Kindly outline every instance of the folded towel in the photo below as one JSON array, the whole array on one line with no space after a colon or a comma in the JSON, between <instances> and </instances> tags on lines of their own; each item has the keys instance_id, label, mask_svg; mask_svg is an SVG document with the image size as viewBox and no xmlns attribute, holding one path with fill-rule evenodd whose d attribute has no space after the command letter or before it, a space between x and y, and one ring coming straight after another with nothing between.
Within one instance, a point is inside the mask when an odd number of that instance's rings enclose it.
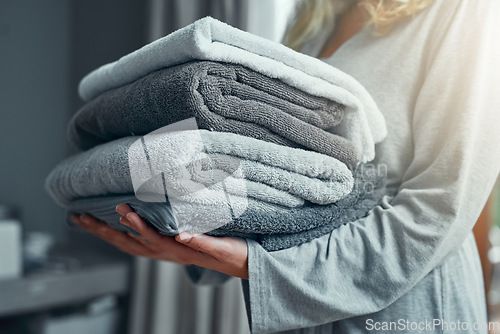
<instances>
[{"instance_id":1,"label":"folded towel","mask_svg":"<svg viewBox=\"0 0 500 334\"><path fill-rule=\"evenodd\" d=\"M239 213L246 210L247 197L256 199L255 203L266 202L292 207L302 205L305 200L322 204L333 203L348 194L353 186L352 174L345 164L331 157L315 152L292 148L234 134L201 130L188 130L162 133L161 129L142 137L127 137L103 144L69 158L58 165L47 177L46 188L49 193L60 205L65 206L75 199L96 196L135 193L141 199L164 201L166 195L188 205L216 207L227 206L226 192L233 195Z\"/></svg>"},{"instance_id":2,"label":"folded towel","mask_svg":"<svg viewBox=\"0 0 500 334\"><path fill-rule=\"evenodd\" d=\"M238 65L224 64L204 61L188 63L154 72L132 83L102 94L82 107L69 123L69 138L78 147L87 149L98 144L129 135L144 135L163 126L191 117L196 117L198 128L235 133L283 145L309 149L332 156L348 164L354 164L358 161L356 150L351 142L344 138L324 131L339 124L343 114L343 107L335 102L322 98L314 97L276 80L267 77Z\"/></svg>"},{"instance_id":3,"label":"folded towel","mask_svg":"<svg viewBox=\"0 0 500 334\"><path fill-rule=\"evenodd\" d=\"M349 75L317 59L296 52L282 45L237 29L210 17L206 17L135 51L114 62L100 67L83 78L79 87L80 96L87 101L108 90L128 84L157 70L194 60L208 60L232 63L242 65L271 78L275 78L312 95L326 98L346 106L344 122L330 131L350 140L358 150L358 157L362 162L373 160L375 153L374 144L383 140L387 133L385 122L373 99L362 85Z\"/></svg>"},{"instance_id":4,"label":"folded towel","mask_svg":"<svg viewBox=\"0 0 500 334\"><path fill-rule=\"evenodd\" d=\"M282 206L270 204L260 205L254 205L254 200L250 198L248 208L242 215L213 230L206 234L218 236L235 236L254 239L260 243L267 251L274 251L291 247L307 242L330 232L342 225L355 221L367 215L369 211L379 203L385 193L385 174L372 173L372 169L366 169L361 165L355 171L355 186L350 194L333 204L321 205L306 203L302 208L286 208ZM120 215L115 212L115 207L121 203L127 203L149 224L161 234L172 236L180 232L176 219L168 202L158 203L144 202L139 200L133 194L121 196L88 198L72 201L67 207L67 222L71 225L70 215L88 213L118 230L133 231L119 223ZM199 216L214 215L208 207L198 207Z\"/></svg>"}]
</instances>

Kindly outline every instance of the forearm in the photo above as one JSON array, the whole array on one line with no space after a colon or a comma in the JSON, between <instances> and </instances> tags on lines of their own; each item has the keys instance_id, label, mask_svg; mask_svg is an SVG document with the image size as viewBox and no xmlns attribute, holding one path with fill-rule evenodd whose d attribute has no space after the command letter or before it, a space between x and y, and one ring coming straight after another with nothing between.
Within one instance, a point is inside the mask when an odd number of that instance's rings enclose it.
<instances>
[{"instance_id":1,"label":"forearm","mask_svg":"<svg viewBox=\"0 0 500 334\"><path fill-rule=\"evenodd\" d=\"M342 227L331 234L294 248L276 252L266 252L255 242L249 241L249 295L253 333L264 333L302 327L310 327L347 318L373 313L385 308L406 293L449 254L460 247L472 227L472 223L468 225L459 223L474 220L455 219L450 216L432 219L426 213L415 219L411 217L415 212L411 208L394 206L386 202L383 206L378 207L365 219Z\"/></svg>"}]
</instances>

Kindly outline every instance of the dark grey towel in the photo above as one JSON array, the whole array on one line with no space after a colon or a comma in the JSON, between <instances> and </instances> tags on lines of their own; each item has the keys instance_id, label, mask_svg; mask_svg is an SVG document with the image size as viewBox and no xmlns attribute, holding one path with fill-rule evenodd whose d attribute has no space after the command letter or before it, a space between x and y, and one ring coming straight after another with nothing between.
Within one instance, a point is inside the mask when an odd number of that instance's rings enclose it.
<instances>
[{"instance_id":1,"label":"dark grey towel","mask_svg":"<svg viewBox=\"0 0 500 334\"><path fill-rule=\"evenodd\" d=\"M274 251L291 247L307 242L330 232L342 225L352 222L366 216L371 209L377 205L384 195L386 175L360 165L355 172L355 185L353 191L348 195L334 204L320 205L308 203L304 206L299 208L287 208L277 205L253 205L249 201L249 208L243 215L229 223L206 234L218 236L238 236L257 240L267 251ZM119 216L115 211L116 204L127 203L149 224L162 234L172 236L177 233L177 229L170 206L166 203L148 203L139 201L132 194L123 196L88 198L71 202L67 209L67 220L71 225L70 214L77 214L88 213L105 222L112 227L119 230L130 231L127 227L119 223Z\"/></svg>"},{"instance_id":2,"label":"dark grey towel","mask_svg":"<svg viewBox=\"0 0 500 334\"><path fill-rule=\"evenodd\" d=\"M354 165L358 162L358 152L349 140L325 131L339 124L342 120L344 107L336 102L307 94L278 80L270 78L239 65L202 61L196 61L160 70L127 85L103 93L82 107L72 119L68 128L69 137L72 143L82 149L87 149L104 142L132 135L144 135L159 128L195 116L199 128L239 134L283 145L308 149L332 156L347 164Z\"/></svg>"}]
</instances>

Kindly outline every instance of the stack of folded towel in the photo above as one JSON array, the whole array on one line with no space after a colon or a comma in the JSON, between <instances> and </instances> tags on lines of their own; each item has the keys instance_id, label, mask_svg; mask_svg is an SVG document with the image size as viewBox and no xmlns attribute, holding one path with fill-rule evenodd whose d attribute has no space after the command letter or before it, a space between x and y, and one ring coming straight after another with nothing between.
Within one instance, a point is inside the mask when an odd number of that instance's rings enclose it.
<instances>
[{"instance_id":1,"label":"stack of folded towel","mask_svg":"<svg viewBox=\"0 0 500 334\"><path fill-rule=\"evenodd\" d=\"M361 218L378 203L383 193L384 177L362 166L375 157L375 145L386 136L385 120L367 91L352 77L318 60L295 52L281 45L247 33L207 17L152 43L92 72L80 82L79 93L86 103L71 120L68 129L69 140L77 147L84 151L60 163L47 178L46 190L70 215L87 212L120 230L129 229L119 223L119 215L113 211L117 204L127 203L152 226L164 235L173 235L186 230L211 234L254 238L270 251L291 247L328 233L339 226Z\"/></svg>"}]
</instances>

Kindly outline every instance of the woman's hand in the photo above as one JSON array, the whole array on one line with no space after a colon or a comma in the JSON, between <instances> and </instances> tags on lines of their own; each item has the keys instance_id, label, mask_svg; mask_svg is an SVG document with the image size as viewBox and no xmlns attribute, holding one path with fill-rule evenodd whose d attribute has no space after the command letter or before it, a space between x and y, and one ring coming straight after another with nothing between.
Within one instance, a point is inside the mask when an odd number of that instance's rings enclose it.
<instances>
[{"instance_id":1,"label":"woman's hand","mask_svg":"<svg viewBox=\"0 0 500 334\"><path fill-rule=\"evenodd\" d=\"M115 246L128 254L173 262L181 264L192 264L221 272L233 276L248 279L248 256L247 245L244 239L227 237L213 237L202 234L192 234L184 232L173 237L162 236L147 226L146 222L126 204L117 205L116 211L122 215L120 222L138 232L141 236L135 236L130 233L121 232L113 229L89 215L73 216L73 220L83 228Z\"/></svg>"}]
</instances>

